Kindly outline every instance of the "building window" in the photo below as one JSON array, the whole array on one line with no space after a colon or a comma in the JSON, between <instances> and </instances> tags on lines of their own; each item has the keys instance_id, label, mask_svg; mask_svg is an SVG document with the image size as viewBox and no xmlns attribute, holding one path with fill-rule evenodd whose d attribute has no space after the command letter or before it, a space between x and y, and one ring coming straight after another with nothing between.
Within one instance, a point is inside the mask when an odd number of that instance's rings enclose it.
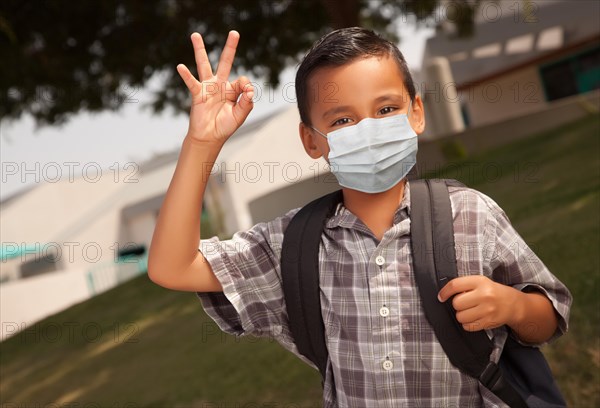
<instances>
[{"instance_id":1,"label":"building window","mask_svg":"<svg viewBox=\"0 0 600 408\"><path fill-rule=\"evenodd\" d=\"M586 50L551 63L540 66L540 74L545 91L546 99L550 101L586 92L600 88L600 46L590 50Z\"/></svg>"},{"instance_id":2,"label":"building window","mask_svg":"<svg viewBox=\"0 0 600 408\"><path fill-rule=\"evenodd\" d=\"M145 245L141 245L129 243L131 244L127 246L118 250L118 257L135 256L141 256L145 254L146 252L146 247Z\"/></svg>"},{"instance_id":3,"label":"building window","mask_svg":"<svg viewBox=\"0 0 600 408\"><path fill-rule=\"evenodd\" d=\"M26 278L51 272L57 271L58 269L56 261L58 257L54 254L48 254L41 256L40 254L36 254L34 259L27 261L23 262L20 266L20 275L22 278Z\"/></svg>"},{"instance_id":4,"label":"building window","mask_svg":"<svg viewBox=\"0 0 600 408\"><path fill-rule=\"evenodd\" d=\"M465 104L461 104L460 107L462 117L465 127L470 127L470 119L467 105Z\"/></svg>"}]
</instances>

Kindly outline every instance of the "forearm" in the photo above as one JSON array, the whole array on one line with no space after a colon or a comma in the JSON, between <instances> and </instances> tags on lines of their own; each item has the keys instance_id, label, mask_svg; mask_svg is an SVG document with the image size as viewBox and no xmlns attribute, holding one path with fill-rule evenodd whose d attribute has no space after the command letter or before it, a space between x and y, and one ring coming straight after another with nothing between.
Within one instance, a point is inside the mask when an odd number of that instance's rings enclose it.
<instances>
[{"instance_id":1,"label":"forearm","mask_svg":"<svg viewBox=\"0 0 600 408\"><path fill-rule=\"evenodd\" d=\"M508 324L518 338L525 342L536 343L540 343L549 339L553 334L557 327L557 318L551 302L542 292L534 292L526 293L515 289L515 308L514 319Z\"/></svg>"},{"instance_id":2,"label":"forearm","mask_svg":"<svg viewBox=\"0 0 600 408\"><path fill-rule=\"evenodd\" d=\"M210 172L222 145L215 143L204 143L186 136L184 140L175 170L160 210L151 243L148 262L148 273L153 278L160 278L167 274L177 273L186 269L194 260L197 254L201 231L200 226L203 199Z\"/></svg>"}]
</instances>

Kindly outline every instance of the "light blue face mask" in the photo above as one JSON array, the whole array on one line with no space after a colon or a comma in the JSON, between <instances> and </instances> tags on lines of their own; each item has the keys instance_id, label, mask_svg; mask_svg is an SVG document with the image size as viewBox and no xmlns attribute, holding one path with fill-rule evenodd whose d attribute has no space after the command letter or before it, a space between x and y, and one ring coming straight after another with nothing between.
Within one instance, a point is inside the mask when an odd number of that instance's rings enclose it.
<instances>
[{"instance_id":1,"label":"light blue face mask","mask_svg":"<svg viewBox=\"0 0 600 408\"><path fill-rule=\"evenodd\" d=\"M365 118L356 124L344 127L325 134L311 126L318 133L327 138L330 149L328 157L331 171L336 177L340 186L368 193L379 193L390 189L406 176L412 167L416 164L417 144L417 135L412 128L408 119L408 112L380 118ZM411 100L408 111L410 111Z\"/></svg>"}]
</instances>

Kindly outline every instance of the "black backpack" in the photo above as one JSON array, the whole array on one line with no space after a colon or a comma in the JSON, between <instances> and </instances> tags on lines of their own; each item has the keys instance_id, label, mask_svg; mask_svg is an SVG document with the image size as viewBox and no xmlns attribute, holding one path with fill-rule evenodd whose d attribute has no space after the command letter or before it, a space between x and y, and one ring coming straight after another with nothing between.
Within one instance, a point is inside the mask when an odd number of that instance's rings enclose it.
<instances>
[{"instance_id":1,"label":"black backpack","mask_svg":"<svg viewBox=\"0 0 600 408\"><path fill-rule=\"evenodd\" d=\"M566 403L553 377L550 368L539 348L521 345L509 335L498 365L489 360L493 344L484 331L467 332L455 318L455 311L450 301L442 303L437 300L437 293L448 281L458 276L455 258L441 255L444 248L454 247L454 239L451 209L447 185L465 186L458 181L449 179L410 180L411 198L411 241L415 277L426 316L451 363L463 372L477 379L486 387L511 407L565 407ZM290 222L284 234L281 258L283 288L291 333L300 353L316 364L321 374L323 387L328 354L320 303L319 274L319 246L325 222L333 213L338 203L342 201L342 190L337 190L314 200L299 210Z\"/></svg>"}]
</instances>

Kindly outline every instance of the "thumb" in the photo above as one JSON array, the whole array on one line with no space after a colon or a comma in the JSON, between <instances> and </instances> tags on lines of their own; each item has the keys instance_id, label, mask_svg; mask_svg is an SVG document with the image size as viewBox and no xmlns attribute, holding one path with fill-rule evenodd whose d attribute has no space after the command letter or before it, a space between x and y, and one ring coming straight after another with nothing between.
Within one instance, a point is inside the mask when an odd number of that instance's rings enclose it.
<instances>
[{"instance_id":1,"label":"thumb","mask_svg":"<svg viewBox=\"0 0 600 408\"><path fill-rule=\"evenodd\" d=\"M253 108L253 103L254 89L250 81L247 77L242 77L236 81L236 87L239 87L240 91L240 95L236 103L233 108L233 114L238 122L239 124L243 123Z\"/></svg>"}]
</instances>

